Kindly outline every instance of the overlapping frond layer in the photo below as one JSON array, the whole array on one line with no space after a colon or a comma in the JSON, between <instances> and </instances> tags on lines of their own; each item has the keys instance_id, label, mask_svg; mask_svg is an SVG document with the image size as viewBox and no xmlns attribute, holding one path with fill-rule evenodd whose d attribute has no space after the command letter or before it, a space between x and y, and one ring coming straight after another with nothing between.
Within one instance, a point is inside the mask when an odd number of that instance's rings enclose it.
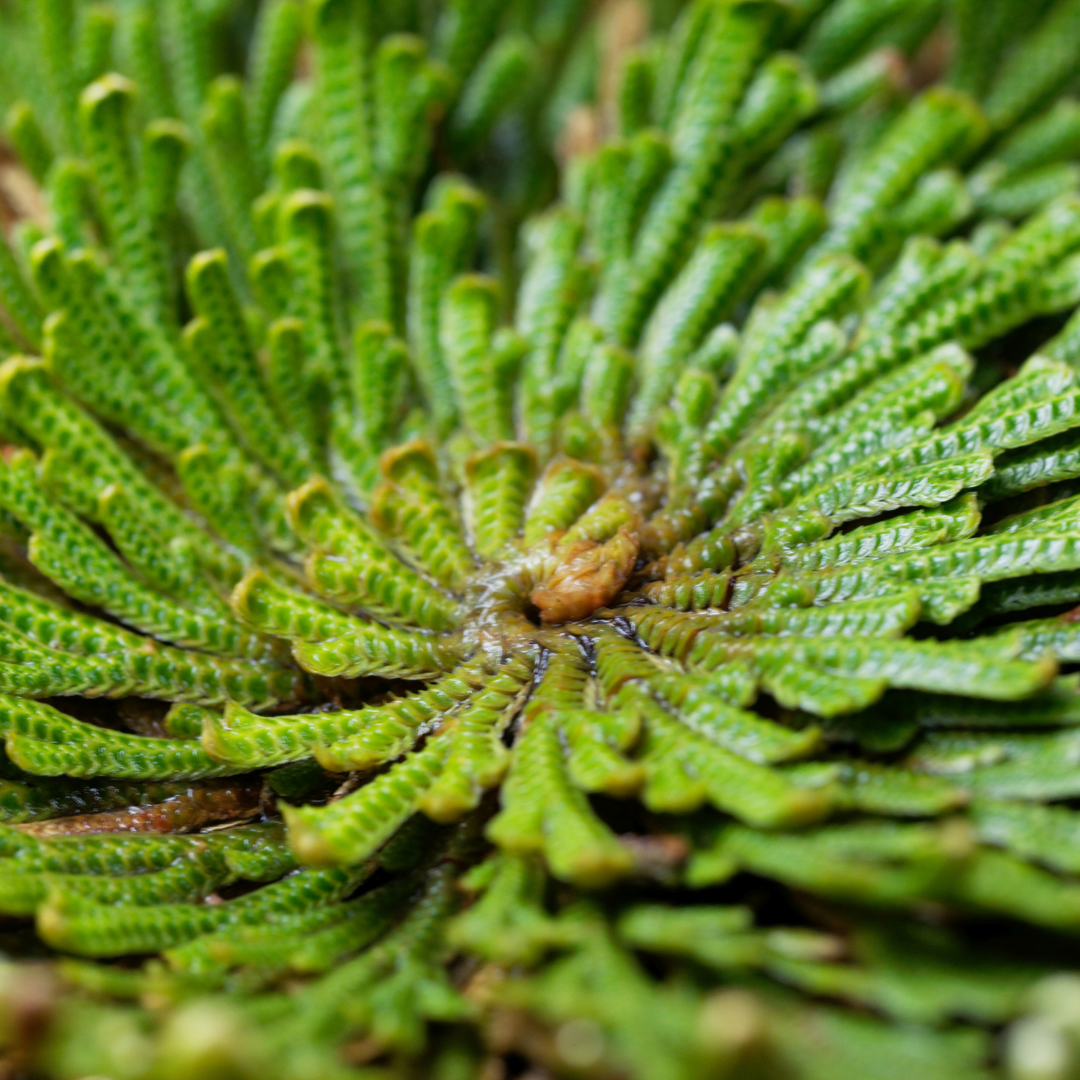
<instances>
[{"instance_id":1,"label":"overlapping frond layer","mask_svg":"<svg viewBox=\"0 0 1080 1080\"><path fill-rule=\"evenodd\" d=\"M914 0L757 0L374 3L369 0L138 0L116 5L40 0L0 9L0 84L13 163L0 166L0 220L17 217L0 251L0 915L24 921L11 944L61 956L53 966L0 965L0 1051L15 1075L126 1080L373 1078L538 1075L674 1080L912 1076L1068 1080L1080 1061L1076 980L1063 976L1080 922L1080 620L1080 107L1069 95L1080 55L1080 4Z\"/></svg>"}]
</instances>

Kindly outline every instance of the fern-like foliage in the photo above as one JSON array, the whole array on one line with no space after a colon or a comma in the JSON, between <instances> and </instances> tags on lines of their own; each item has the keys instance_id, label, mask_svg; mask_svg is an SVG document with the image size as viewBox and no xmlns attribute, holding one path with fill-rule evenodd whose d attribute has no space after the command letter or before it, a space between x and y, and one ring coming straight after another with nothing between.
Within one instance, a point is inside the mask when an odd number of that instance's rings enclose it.
<instances>
[{"instance_id":1,"label":"fern-like foliage","mask_svg":"<svg viewBox=\"0 0 1080 1080\"><path fill-rule=\"evenodd\" d=\"M0 913L18 920L11 951L55 954L55 964L0 966L0 1049L13 1075L140 1080L510 1076L524 1057L540 1074L673 1080L922 1076L1068 1079L1080 1060L1079 986L1062 975L1080 919L1080 689L1080 488L1080 106L1066 96L1080 58L1080 4L911 0L697 0L687 5L461 2L132 0L116 5L29 0L0 8L11 163L0 186L16 220L0 250L0 735ZM993 1057L989 1029L1013 1021L1004 1057Z\"/></svg>"}]
</instances>

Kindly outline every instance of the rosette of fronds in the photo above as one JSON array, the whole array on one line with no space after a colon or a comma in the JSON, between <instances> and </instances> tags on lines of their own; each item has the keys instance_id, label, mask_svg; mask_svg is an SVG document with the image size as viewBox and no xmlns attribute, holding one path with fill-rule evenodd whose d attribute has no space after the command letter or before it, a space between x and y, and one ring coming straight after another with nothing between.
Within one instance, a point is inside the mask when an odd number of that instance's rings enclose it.
<instances>
[{"instance_id":1,"label":"rosette of fronds","mask_svg":"<svg viewBox=\"0 0 1080 1080\"><path fill-rule=\"evenodd\" d=\"M1044 981L1080 923L1079 688L1063 666L1080 661L1080 320L1080 107L1064 97L1080 52L1080 4L970 4L911 3L694 2L662 37L644 38L645 8L463 4L387 13L360 0L272 1L257 11L245 76L213 74L247 33L245 9L191 1L71 9L45 0L9 23L29 78L8 118L29 213L0 249L3 580L0 584L0 907L66 958L51 968L4 967L0 1035L16 1067L55 1077L474 1075L526 1058L559 1076L988 1076L989 1028L1032 1010L1012 1031L1007 1067L1028 1078L1050 1038L1064 1079L1074 1053L1076 985ZM508 223L543 199L543 166L557 142L565 157L560 200L528 217L510 259ZM947 80L912 94L906 55L929 65L944 34L955 44ZM1026 936L981 944L968 928L990 918Z\"/></svg>"}]
</instances>

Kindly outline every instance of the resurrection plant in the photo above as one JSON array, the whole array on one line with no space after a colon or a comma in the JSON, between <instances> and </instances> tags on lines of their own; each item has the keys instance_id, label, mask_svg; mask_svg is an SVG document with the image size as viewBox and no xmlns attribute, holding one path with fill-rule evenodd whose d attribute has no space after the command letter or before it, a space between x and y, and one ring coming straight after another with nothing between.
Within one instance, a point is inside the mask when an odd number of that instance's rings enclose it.
<instances>
[{"instance_id":1,"label":"resurrection plant","mask_svg":"<svg viewBox=\"0 0 1080 1080\"><path fill-rule=\"evenodd\" d=\"M61 1080L327 1080L382 1077L877 1078L1069 1080L1080 1064L1080 958L1080 675L1080 436L1080 104L1066 96L1080 69L1078 0L695 0L690 4L463 1L440 3L8 0L0 5L0 63L9 149L0 176L9 243L0 242L0 821L0 1074Z\"/></svg>"}]
</instances>

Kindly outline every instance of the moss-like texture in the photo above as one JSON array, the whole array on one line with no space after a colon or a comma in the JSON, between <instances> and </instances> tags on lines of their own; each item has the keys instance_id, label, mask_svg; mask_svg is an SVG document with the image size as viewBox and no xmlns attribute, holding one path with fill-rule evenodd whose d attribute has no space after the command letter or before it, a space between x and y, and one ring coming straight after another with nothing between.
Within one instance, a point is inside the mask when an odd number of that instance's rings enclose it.
<instances>
[{"instance_id":1,"label":"moss-like texture","mask_svg":"<svg viewBox=\"0 0 1080 1080\"><path fill-rule=\"evenodd\" d=\"M1080 4L911 0L698 0L688 5L468 2L27 0L0 6L0 68L11 156L0 184L13 224L0 248L0 823L0 948L0 1071L37 1080L625 1077L630 1080L1069 1079L1080 1065L1080 983L1063 974L1080 959L1080 689L1080 488L1080 110L1068 94L1080 59Z\"/></svg>"}]
</instances>

